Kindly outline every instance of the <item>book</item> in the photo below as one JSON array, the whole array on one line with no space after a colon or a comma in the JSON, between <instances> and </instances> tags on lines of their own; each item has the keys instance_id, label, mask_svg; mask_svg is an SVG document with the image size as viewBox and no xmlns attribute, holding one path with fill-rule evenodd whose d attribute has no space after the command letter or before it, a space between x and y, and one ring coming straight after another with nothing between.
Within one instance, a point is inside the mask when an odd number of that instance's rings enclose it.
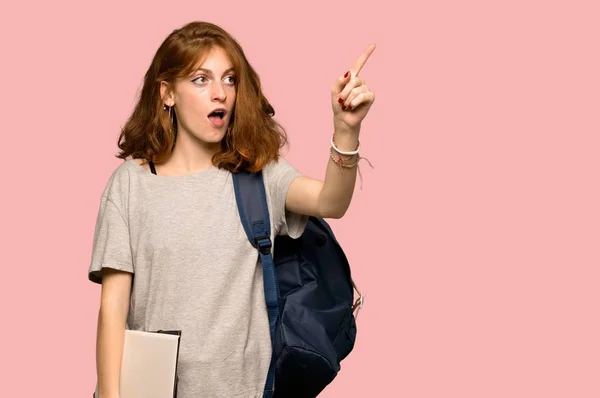
<instances>
[{"instance_id":1,"label":"book","mask_svg":"<svg viewBox=\"0 0 600 398\"><path fill-rule=\"evenodd\" d=\"M121 368L120 377L120 398L175 398L177 390L177 367L181 334L180 330L162 331L141 331L125 329L125 334ZM93 398L100 398L97 385Z\"/></svg>"}]
</instances>

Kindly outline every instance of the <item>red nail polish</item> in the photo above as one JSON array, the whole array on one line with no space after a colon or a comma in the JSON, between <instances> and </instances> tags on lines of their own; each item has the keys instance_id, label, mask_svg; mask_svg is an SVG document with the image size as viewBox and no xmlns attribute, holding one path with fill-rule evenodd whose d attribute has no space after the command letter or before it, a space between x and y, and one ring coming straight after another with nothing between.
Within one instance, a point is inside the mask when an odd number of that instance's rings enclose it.
<instances>
[{"instance_id":1,"label":"red nail polish","mask_svg":"<svg viewBox=\"0 0 600 398\"><path fill-rule=\"evenodd\" d=\"M347 110L351 110L352 108L353 107L349 106L348 105Z\"/></svg>"},{"instance_id":2,"label":"red nail polish","mask_svg":"<svg viewBox=\"0 0 600 398\"><path fill-rule=\"evenodd\" d=\"M349 74L349 71L345 73L344 78L347 78Z\"/></svg>"},{"instance_id":3,"label":"red nail polish","mask_svg":"<svg viewBox=\"0 0 600 398\"><path fill-rule=\"evenodd\" d=\"M342 98L338 98L338 102L341 103L343 103L343 99Z\"/></svg>"},{"instance_id":4,"label":"red nail polish","mask_svg":"<svg viewBox=\"0 0 600 398\"><path fill-rule=\"evenodd\" d=\"M342 110L346 110L346 108L343 104L342 106Z\"/></svg>"}]
</instances>

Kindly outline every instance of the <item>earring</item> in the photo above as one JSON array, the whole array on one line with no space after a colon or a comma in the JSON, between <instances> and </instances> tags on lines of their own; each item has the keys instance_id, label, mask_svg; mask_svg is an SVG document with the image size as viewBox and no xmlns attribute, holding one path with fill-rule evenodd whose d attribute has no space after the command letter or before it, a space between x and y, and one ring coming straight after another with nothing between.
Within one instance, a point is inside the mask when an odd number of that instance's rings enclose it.
<instances>
[{"instance_id":1,"label":"earring","mask_svg":"<svg viewBox=\"0 0 600 398\"><path fill-rule=\"evenodd\" d=\"M174 125L173 110L173 106L167 106L166 103L163 107L164 110L167 110L168 108L169 115L169 119L172 125Z\"/></svg>"}]
</instances>

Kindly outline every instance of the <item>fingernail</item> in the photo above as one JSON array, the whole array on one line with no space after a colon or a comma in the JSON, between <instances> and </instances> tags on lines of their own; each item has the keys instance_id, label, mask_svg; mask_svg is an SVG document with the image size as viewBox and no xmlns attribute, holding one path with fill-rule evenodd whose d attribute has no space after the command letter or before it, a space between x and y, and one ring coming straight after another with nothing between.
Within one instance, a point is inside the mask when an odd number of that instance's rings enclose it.
<instances>
[{"instance_id":1,"label":"fingernail","mask_svg":"<svg viewBox=\"0 0 600 398\"><path fill-rule=\"evenodd\" d=\"M346 110L346 106L342 105L342 110Z\"/></svg>"},{"instance_id":2,"label":"fingernail","mask_svg":"<svg viewBox=\"0 0 600 398\"><path fill-rule=\"evenodd\" d=\"M347 110L351 110L352 108L353 107L349 106L348 105Z\"/></svg>"},{"instance_id":3,"label":"fingernail","mask_svg":"<svg viewBox=\"0 0 600 398\"><path fill-rule=\"evenodd\" d=\"M338 102L341 103L343 103L343 99L342 98L338 98Z\"/></svg>"},{"instance_id":4,"label":"fingernail","mask_svg":"<svg viewBox=\"0 0 600 398\"><path fill-rule=\"evenodd\" d=\"M349 74L349 71L347 71L344 76L344 78L347 78Z\"/></svg>"}]
</instances>

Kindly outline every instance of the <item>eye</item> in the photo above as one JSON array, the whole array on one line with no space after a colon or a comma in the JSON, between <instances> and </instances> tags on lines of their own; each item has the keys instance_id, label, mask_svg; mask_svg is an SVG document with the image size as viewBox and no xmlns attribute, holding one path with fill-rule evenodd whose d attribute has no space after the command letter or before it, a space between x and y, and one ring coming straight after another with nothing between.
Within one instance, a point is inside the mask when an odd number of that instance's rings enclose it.
<instances>
[{"instance_id":1,"label":"eye","mask_svg":"<svg viewBox=\"0 0 600 398\"><path fill-rule=\"evenodd\" d=\"M192 80L192 82L197 83L205 83L206 79L206 76L204 75L202 75ZM204 81L201 81L199 82L197 81L201 79L204 79Z\"/></svg>"},{"instance_id":2,"label":"eye","mask_svg":"<svg viewBox=\"0 0 600 398\"><path fill-rule=\"evenodd\" d=\"M229 76L228 75L227 79L230 79L230 83L233 84L235 84L236 80L236 77L233 75Z\"/></svg>"}]
</instances>

